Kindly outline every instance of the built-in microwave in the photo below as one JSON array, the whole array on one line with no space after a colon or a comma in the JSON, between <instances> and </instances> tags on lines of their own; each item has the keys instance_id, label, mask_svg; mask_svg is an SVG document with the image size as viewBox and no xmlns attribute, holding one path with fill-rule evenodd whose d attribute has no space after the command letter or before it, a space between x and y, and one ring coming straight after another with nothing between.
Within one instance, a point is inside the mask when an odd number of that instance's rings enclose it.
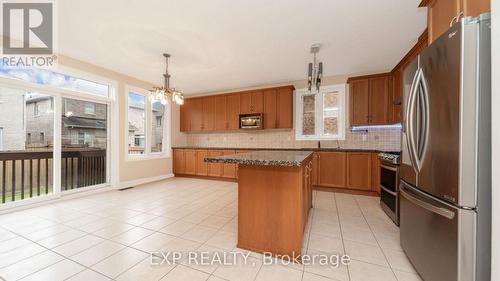
<instances>
[{"instance_id":1,"label":"built-in microwave","mask_svg":"<svg viewBox=\"0 0 500 281\"><path fill-rule=\"evenodd\" d=\"M263 127L263 114L261 113L253 113L251 114L241 114L239 115L240 119L240 123L239 128L242 129L262 129Z\"/></svg>"}]
</instances>

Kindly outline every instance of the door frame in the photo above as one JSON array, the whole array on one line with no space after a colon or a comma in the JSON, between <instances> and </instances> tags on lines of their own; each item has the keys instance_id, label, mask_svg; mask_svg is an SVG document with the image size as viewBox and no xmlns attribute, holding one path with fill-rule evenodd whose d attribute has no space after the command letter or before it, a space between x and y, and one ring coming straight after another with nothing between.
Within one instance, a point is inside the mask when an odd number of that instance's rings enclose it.
<instances>
[{"instance_id":1,"label":"door frame","mask_svg":"<svg viewBox=\"0 0 500 281\"><path fill-rule=\"evenodd\" d=\"M53 190L52 194L24 199L17 201L6 203L0 205L0 213L7 210L47 201L79 193L94 191L98 189L109 188L118 185L119 173L119 141L118 116L119 110L116 92L118 88L118 82L93 75L66 67L59 68L65 71L58 73L75 77L81 79L108 85L108 97L104 97L82 92L38 84L4 76L0 76L0 87L10 88L50 95L54 99L53 152L53 167L60 167L62 146L61 138L62 126L62 99L65 98L88 101L107 105L107 142L106 155L107 159L106 168L106 183L97 185L79 188L62 192L61 189L61 169L57 169L53 168ZM118 145L110 145L115 142Z\"/></svg>"}]
</instances>

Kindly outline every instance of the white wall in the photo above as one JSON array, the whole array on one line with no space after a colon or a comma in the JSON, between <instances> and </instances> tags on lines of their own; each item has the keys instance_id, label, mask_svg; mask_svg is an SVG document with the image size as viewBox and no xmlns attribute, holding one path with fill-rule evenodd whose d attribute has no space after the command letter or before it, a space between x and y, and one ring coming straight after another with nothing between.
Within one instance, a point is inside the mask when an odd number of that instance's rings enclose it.
<instances>
[{"instance_id":1,"label":"white wall","mask_svg":"<svg viewBox=\"0 0 500 281\"><path fill-rule=\"evenodd\" d=\"M500 280L500 240L498 239L500 236L500 154L500 111L498 110L500 107L500 52L500 0L493 0L492 3L492 109L492 131L492 150L493 148L492 157L493 161L492 174L493 178L492 187L493 212L492 237L492 276L491 280Z\"/></svg>"}]
</instances>

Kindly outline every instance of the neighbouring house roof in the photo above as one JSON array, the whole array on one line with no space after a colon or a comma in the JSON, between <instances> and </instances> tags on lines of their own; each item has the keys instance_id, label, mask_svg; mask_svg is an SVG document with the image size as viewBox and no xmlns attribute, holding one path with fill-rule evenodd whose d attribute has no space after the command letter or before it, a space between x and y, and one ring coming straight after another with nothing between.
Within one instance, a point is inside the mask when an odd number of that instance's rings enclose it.
<instances>
[{"instance_id":1,"label":"neighbouring house roof","mask_svg":"<svg viewBox=\"0 0 500 281\"><path fill-rule=\"evenodd\" d=\"M134 132L140 130L138 128L130 123L129 124L129 132L133 132L134 130Z\"/></svg>"},{"instance_id":2,"label":"neighbouring house roof","mask_svg":"<svg viewBox=\"0 0 500 281\"><path fill-rule=\"evenodd\" d=\"M106 120L80 117L72 116L70 117L62 116L63 126L69 128L80 128L95 129L106 130L107 126L107 124Z\"/></svg>"}]
</instances>

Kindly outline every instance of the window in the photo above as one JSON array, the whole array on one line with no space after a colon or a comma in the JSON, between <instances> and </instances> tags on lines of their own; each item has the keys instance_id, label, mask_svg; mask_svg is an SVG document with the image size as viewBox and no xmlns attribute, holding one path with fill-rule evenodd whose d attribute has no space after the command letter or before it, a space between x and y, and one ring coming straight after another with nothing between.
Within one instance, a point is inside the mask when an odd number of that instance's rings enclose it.
<instances>
[{"instance_id":1,"label":"window","mask_svg":"<svg viewBox=\"0 0 500 281\"><path fill-rule=\"evenodd\" d=\"M297 91L296 96L296 140L343 140L345 137L345 85L334 85L321 88L319 92L313 94L306 90Z\"/></svg>"},{"instance_id":2,"label":"window","mask_svg":"<svg viewBox=\"0 0 500 281\"><path fill-rule=\"evenodd\" d=\"M129 137L129 147L128 152L130 155L137 154L145 154L145 145L144 141L139 141L140 138L144 139L145 132L146 128L145 124L146 120L145 118L146 98L145 96L131 92L128 92L128 111Z\"/></svg>"},{"instance_id":3,"label":"window","mask_svg":"<svg viewBox=\"0 0 500 281\"><path fill-rule=\"evenodd\" d=\"M165 106L160 102L156 101L152 103L151 109L151 113L154 118L151 118L152 122L151 141L151 152L154 153L163 152L163 142L164 132L163 128L162 121L164 117L165 110Z\"/></svg>"},{"instance_id":4,"label":"window","mask_svg":"<svg viewBox=\"0 0 500 281\"><path fill-rule=\"evenodd\" d=\"M84 113L90 115L95 115L95 104L93 103L86 103L84 107Z\"/></svg>"},{"instance_id":5,"label":"window","mask_svg":"<svg viewBox=\"0 0 500 281\"><path fill-rule=\"evenodd\" d=\"M38 102L34 102L34 106L33 113L34 117L36 117L40 116L39 104Z\"/></svg>"},{"instance_id":6,"label":"window","mask_svg":"<svg viewBox=\"0 0 500 281\"><path fill-rule=\"evenodd\" d=\"M127 129L128 149L128 155L133 158L163 155L166 151L165 146L165 128L166 122L165 117L168 109L168 105L164 105L160 102L155 100L150 101L146 96L146 91L128 91Z\"/></svg>"},{"instance_id":7,"label":"window","mask_svg":"<svg viewBox=\"0 0 500 281\"><path fill-rule=\"evenodd\" d=\"M99 83L63 74L44 69L28 68L0 67L0 76L21 80L42 85L45 85L63 89L87 93L88 94L104 97L109 97L110 87L109 85Z\"/></svg>"}]
</instances>

